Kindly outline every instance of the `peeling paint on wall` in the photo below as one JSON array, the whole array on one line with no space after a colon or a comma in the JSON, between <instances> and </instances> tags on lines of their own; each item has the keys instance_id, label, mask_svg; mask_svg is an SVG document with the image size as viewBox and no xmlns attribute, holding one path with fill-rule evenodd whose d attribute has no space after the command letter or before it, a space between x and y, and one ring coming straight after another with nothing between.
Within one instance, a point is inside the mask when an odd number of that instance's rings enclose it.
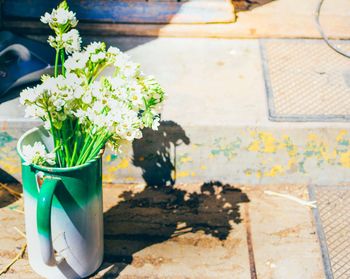
<instances>
[{"instance_id":1,"label":"peeling paint on wall","mask_svg":"<svg viewBox=\"0 0 350 279\"><path fill-rule=\"evenodd\" d=\"M193 143L176 145L176 152L170 149L158 154L155 146L154 152L150 149L140 150L137 158L133 158L133 154L131 146L119 156L107 149L104 158L104 169L103 174L106 182L114 182L118 181L131 182L140 181L144 171L142 167L148 164L160 164L160 168L167 167L173 180L186 181L194 181L209 177L219 179L223 177L229 180L258 182L265 178L269 181L277 181L281 178L308 181L310 176L316 177L334 168L343 179L348 176L350 182L350 133L344 129L280 130L260 130L249 128L242 129L211 131L207 132L199 129L189 134ZM10 174L20 176L20 165L16 150L16 137L20 136L20 132L13 133L7 130L0 132L0 167ZM134 164L135 159L139 164Z\"/></svg>"},{"instance_id":2,"label":"peeling paint on wall","mask_svg":"<svg viewBox=\"0 0 350 279\"><path fill-rule=\"evenodd\" d=\"M16 139L10 135L5 131L4 132L0 131L0 148L5 146L7 143L12 142Z\"/></svg>"},{"instance_id":3,"label":"peeling paint on wall","mask_svg":"<svg viewBox=\"0 0 350 279\"><path fill-rule=\"evenodd\" d=\"M224 138L219 138L215 139L213 144L214 148L211 150L211 154L210 155L214 156L221 155L225 156L228 160L230 160L234 159L237 155L237 151L240 149L242 141L241 138L237 137L235 141L226 142Z\"/></svg>"}]
</instances>

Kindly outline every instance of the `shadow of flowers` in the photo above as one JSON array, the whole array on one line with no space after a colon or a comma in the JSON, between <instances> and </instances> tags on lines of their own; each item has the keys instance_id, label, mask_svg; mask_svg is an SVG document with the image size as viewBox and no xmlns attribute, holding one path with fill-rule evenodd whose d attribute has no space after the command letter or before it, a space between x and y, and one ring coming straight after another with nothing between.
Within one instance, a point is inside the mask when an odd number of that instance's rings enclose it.
<instances>
[{"instance_id":1,"label":"shadow of flowers","mask_svg":"<svg viewBox=\"0 0 350 279\"><path fill-rule=\"evenodd\" d=\"M105 273L103 278L114 278L129 264L134 263L133 254L151 245L169 240L173 240L182 235L192 233L201 232L220 241L226 240L231 232L233 224L241 223L240 204L249 202L248 196L241 190L231 185L216 181L212 181L195 185L175 185L174 172L176 175L176 148L182 144L189 144L190 140L181 126L171 121L161 122L159 131L145 130L143 139L135 141L133 145L134 157L134 165L142 168L143 177L147 185L140 190L130 190L122 192L119 197L120 201L104 213L105 235L105 263L103 267L110 266L109 271Z\"/></svg>"}]
</instances>

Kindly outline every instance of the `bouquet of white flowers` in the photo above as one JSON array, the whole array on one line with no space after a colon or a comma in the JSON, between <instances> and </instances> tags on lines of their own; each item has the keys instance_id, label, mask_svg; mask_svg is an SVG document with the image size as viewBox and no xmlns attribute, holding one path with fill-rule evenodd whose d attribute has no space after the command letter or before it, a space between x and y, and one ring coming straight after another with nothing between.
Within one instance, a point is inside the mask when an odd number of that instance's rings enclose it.
<instances>
[{"instance_id":1,"label":"bouquet of white flowers","mask_svg":"<svg viewBox=\"0 0 350 279\"><path fill-rule=\"evenodd\" d=\"M141 130L145 127L157 129L159 122L158 106L164 99L164 91L153 77L144 75L140 69L140 65L132 62L128 56L115 47L107 48L105 43L99 42L94 42L81 49L81 39L78 30L74 29L78 22L74 13L70 11L66 1L62 1L57 8L41 17L42 22L49 25L56 35L48 37L48 42L56 51L54 77L42 75L42 83L32 88L25 89L21 92L20 101L25 107L26 117L41 118L51 134L54 142L54 150L46 150L42 143L37 142L32 146L26 146L24 150L27 162L46 166L65 167L71 167L83 164L97 156L108 142L117 152L124 140L131 141L142 136ZM103 71L108 67L113 67L113 76L103 76Z\"/></svg>"}]
</instances>

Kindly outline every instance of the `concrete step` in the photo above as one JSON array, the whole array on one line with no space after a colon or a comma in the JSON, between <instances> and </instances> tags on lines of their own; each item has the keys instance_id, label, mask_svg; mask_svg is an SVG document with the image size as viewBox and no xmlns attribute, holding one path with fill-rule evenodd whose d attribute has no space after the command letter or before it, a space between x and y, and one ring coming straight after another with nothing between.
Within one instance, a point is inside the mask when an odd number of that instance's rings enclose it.
<instances>
[{"instance_id":1,"label":"concrete step","mask_svg":"<svg viewBox=\"0 0 350 279\"><path fill-rule=\"evenodd\" d=\"M313 183L321 184L334 183L338 184L350 181L350 158L348 126L347 122L269 122L260 48L260 42L256 40L154 38L118 37L120 38L107 38L108 42L128 52L134 60L141 63L145 72L155 75L168 92L168 98L165 104L162 115L163 120L159 131L144 131L144 138L127 147L124 153L117 157L109 152L105 155L104 174L105 182L138 182L145 181L154 185L172 184L175 180L180 183L199 182L210 180L255 184L286 183L302 184ZM23 111L17 107L17 99L0 105L0 167L19 179L20 166L15 150L16 140L25 130L38 123L22 119ZM90 40L99 39L91 37Z\"/></svg>"}]
</instances>

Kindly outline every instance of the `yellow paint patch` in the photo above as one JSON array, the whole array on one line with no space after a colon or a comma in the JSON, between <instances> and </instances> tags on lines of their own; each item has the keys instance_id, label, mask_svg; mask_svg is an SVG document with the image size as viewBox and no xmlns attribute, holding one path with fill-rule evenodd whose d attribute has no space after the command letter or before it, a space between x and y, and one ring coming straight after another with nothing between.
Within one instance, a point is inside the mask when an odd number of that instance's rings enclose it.
<instances>
[{"instance_id":1,"label":"yellow paint patch","mask_svg":"<svg viewBox=\"0 0 350 279\"><path fill-rule=\"evenodd\" d=\"M289 159L288 162L288 169L292 169L296 168L297 164L297 161L295 157L293 157Z\"/></svg>"},{"instance_id":2,"label":"yellow paint patch","mask_svg":"<svg viewBox=\"0 0 350 279\"><path fill-rule=\"evenodd\" d=\"M309 134L308 135L308 140L310 141L314 141L318 140L318 136L316 134L312 133L311 133Z\"/></svg>"},{"instance_id":3,"label":"yellow paint patch","mask_svg":"<svg viewBox=\"0 0 350 279\"><path fill-rule=\"evenodd\" d=\"M105 173L101 176L103 177L103 182L105 183L109 183L113 182L114 178L115 178L112 174L108 172L109 173Z\"/></svg>"},{"instance_id":4,"label":"yellow paint patch","mask_svg":"<svg viewBox=\"0 0 350 279\"><path fill-rule=\"evenodd\" d=\"M207 166L203 165L201 165L200 168L202 170L207 170Z\"/></svg>"},{"instance_id":5,"label":"yellow paint patch","mask_svg":"<svg viewBox=\"0 0 350 279\"><path fill-rule=\"evenodd\" d=\"M107 169L108 172L114 172L118 170L119 169L125 169L129 167L129 162L127 158L124 158L120 160L119 164L115 165L116 166L112 165L108 166Z\"/></svg>"},{"instance_id":6,"label":"yellow paint patch","mask_svg":"<svg viewBox=\"0 0 350 279\"><path fill-rule=\"evenodd\" d=\"M186 177L190 176L190 172L186 171L180 171L178 172L177 173L177 177Z\"/></svg>"},{"instance_id":7,"label":"yellow paint patch","mask_svg":"<svg viewBox=\"0 0 350 279\"><path fill-rule=\"evenodd\" d=\"M133 177L126 177L126 179L125 177L126 181L134 181L137 179Z\"/></svg>"},{"instance_id":8,"label":"yellow paint patch","mask_svg":"<svg viewBox=\"0 0 350 279\"><path fill-rule=\"evenodd\" d=\"M255 132L250 132L250 135L255 138L258 137L258 138L251 142L247 149L248 149L248 151L256 152L269 153L274 153L277 151L279 144L277 140L275 138L272 133L263 132L259 132L257 137Z\"/></svg>"},{"instance_id":9,"label":"yellow paint patch","mask_svg":"<svg viewBox=\"0 0 350 279\"><path fill-rule=\"evenodd\" d=\"M284 170L282 166L280 165L276 165L272 167L269 171L264 173L264 176L271 177L275 177L273 176L279 175L284 173Z\"/></svg>"},{"instance_id":10,"label":"yellow paint patch","mask_svg":"<svg viewBox=\"0 0 350 279\"><path fill-rule=\"evenodd\" d=\"M252 175L252 171L249 169L247 170L244 171L244 172L246 176L251 176Z\"/></svg>"},{"instance_id":11,"label":"yellow paint patch","mask_svg":"<svg viewBox=\"0 0 350 279\"><path fill-rule=\"evenodd\" d=\"M196 173L195 172L191 172L191 176L194 177L196 176Z\"/></svg>"},{"instance_id":12,"label":"yellow paint patch","mask_svg":"<svg viewBox=\"0 0 350 279\"><path fill-rule=\"evenodd\" d=\"M105 158L106 162L110 162L111 160L111 156L109 153Z\"/></svg>"},{"instance_id":13,"label":"yellow paint patch","mask_svg":"<svg viewBox=\"0 0 350 279\"><path fill-rule=\"evenodd\" d=\"M250 130L249 133L251 137L256 137L257 133L255 130Z\"/></svg>"},{"instance_id":14,"label":"yellow paint patch","mask_svg":"<svg viewBox=\"0 0 350 279\"><path fill-rule=\"evenodd\" d=\"M260 137L262 141L264 146L263 152L266 153L275 153L277 149L276 143L276 139L274 138L273 134L264 132L260 132L259 135L259 139Z\"/></svg>"},{"instance_id":15,"label":"yellow paint patch","mask_svg":"<svg viewBox=\"0 0 350 279\"><path fill-rule=\"evenodd\" d=\"M344 153L341 153L339 161L340 161L340 163L343 167L350 168L350 151L348 151Z\"/></svg>"},{"instance_id":16,"label":"yellow paint patch","mask_svg":"<svg viewBox=\"0 0 350 279\"><path fill-rule=\"evenodd\" d=\"M341 130L338 134L336 138L336 141L339 142L343 141L344 140L344 136L348 134L347 130Z\"/></svg>"},{"instance_id":17,"label":"yellow paint patch","mask_svg":"<svg viewBox=\"0 0 350 279\"><path fill-rule=\"evenodd\" d=\"M2 169L8 173L12 175L20 173L21 171L20 165L17 163L20 161L16 162L9 163L10 160L9 159L5 162L3 161L2 160L0 164Z\"/></svg>"},{"instance_id":18,"label":"yellow paint patch","mask_svg":"<svg viewBox=\"0 0 350 279\"><path fill-rule=\"evenodd\" d=\"M296 146L294 144L290 150L289 148L287 152L290 157L293 157L297 156L298 150Z\"/></svg>"},{"instance_id":19,"label":"yellow paint patch","mask_svg":"<svg viewBox=\"0 0 350 279\"><path fill-rule=\"evenodd\" d=\"M114 172L118 170L118 166L108 166L107 168L107 172Z\"/></svg>"},{"instance_id":20,"label":"yellow paint patch","mask_svg":"<svg viewBox=\"0 0 350 279\"><path fill-rule=\"evenodd\" d=\"M123 158L119 163L118 165L118 169L124 169L128 167L129 166L129 162L127 158Z\"/></svg>"},{"instance_id":21,"label":"yellow paint patch","mask_svg":"<svg viewBox=\"0 0 350 279\"><path fill-rule=\"evenodd\" d=\"M260 150L260 142L257 140L253 141L248 147L248 151L257 152Z\"/></svg>"},{"instance_id":22,"label":"yellow paint patch","mask_svg":"<svg viewBox=\"0 0 350 279\"><path fill-rule=\"evenodd\" d=\"M191 157L187 156L183 157L180 159L181 164L182 163L186 163L191 162L193 161Z\"/></svg>"}]
</instances>

